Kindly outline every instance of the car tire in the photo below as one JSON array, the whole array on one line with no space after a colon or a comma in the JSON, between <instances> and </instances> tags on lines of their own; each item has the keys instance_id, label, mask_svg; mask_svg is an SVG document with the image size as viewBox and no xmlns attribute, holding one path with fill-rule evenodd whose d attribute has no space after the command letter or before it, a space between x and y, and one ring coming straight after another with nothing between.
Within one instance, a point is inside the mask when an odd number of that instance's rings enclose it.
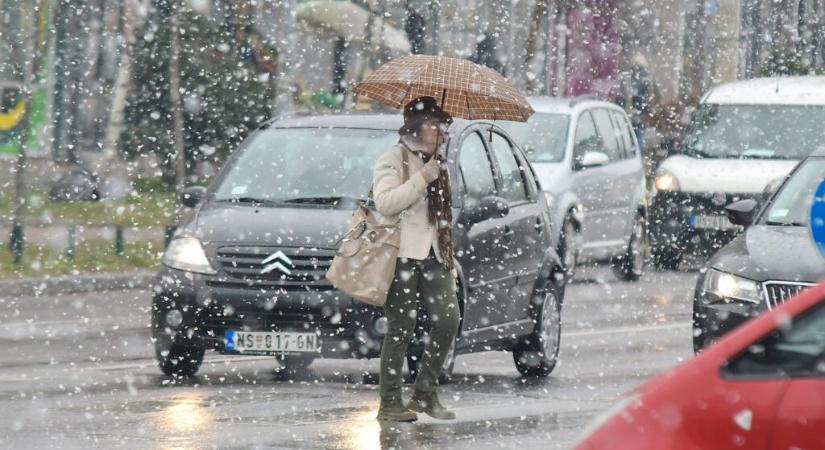
<instances>
[{"instance_id":1,"label":"car tire","mask_svg":"<svg viewBox=\"0 0 825 450\"><path fill-rule=\"evenodd\" d=\"M451 382L456 359L455 348L455 342L454 342L448 353L447 358L438 379L438 384L447 384ZM415 381L418 375L419 367L423 352L423 349L419 351L408 352L407 357L407 364L411 382Z\"/></svg>"},{"instance_id":2,"label":"car tire","mask_svg":"<svg viewBox=\"0 0 825 450\"><path fill-rule=\"evenodd\" d=\"M649 247L646 221L643 214L638 214L634 222L634 226L628 241L628 246L624 254L613 262L613 268L614 272L619 279L623 281L636 281L643 275L646 262L648 258L648 251Z\"/></svg>"},{"instance_id":3,"label":"car tire","mask_svg":"<svg viewBox=\"0 0 825 450\"><path fill-rule=\"evenodd\" d=\"M300 355L283 355L275 357L281 366L276 371L282 371L289 375L293 375L307 371L310 365L314 362L315 358L314 356Z\"/></svg>"},{"instance_id":4,"label":"car tire","mask_svg":"<svg viewBox=\"0 0 825 450\"><path fill-rule=\"evenodd\" d=\"M677 270L682 260L682 252L674 248L667 244L654 244L651 248L652 258L654 265L661 270Z\"/></svg>"},{"instance_id":5,"label":"car tire","mask_svg":"<svg viewBox=\"0 0 825 450\"><path fill-rule=\"evenodd\" d=\"M534 377L548 377L556 366L559 352L561 332L561 300L559 290L554 283L550 283L538 295L534 295L534 304L541 307L540 313L537 315L533 332L519 341L513 349L513 357L516 368L523 376Z\"/></svg>"},{"instance_id":6,"label":"car tire","mask_svg":"<svg viewBox=\"0 0 825 450\"><path fill-rule=\"evenodd\" d=\"M576 267L578 263L578 249L576 245L577 239L577 231L572 217L568 215L564 220L559 238L558 250L557 252L564 268L565 279L569 280L573 278L575 274Z\"/></svg>"},{"instance_id":7,"label":"car tire","mask_svg":"<svg viewBox=\"0 0 825 450\"><path fill-rule=\"evenodd\" d=\"M200 347L188 346L172 342L171 338L159 338L155 340L155 352L159 367L165 375L180 377L187 377L195 375L198 371L202 363L206 349Z\"/></svg>"}]
</instances>

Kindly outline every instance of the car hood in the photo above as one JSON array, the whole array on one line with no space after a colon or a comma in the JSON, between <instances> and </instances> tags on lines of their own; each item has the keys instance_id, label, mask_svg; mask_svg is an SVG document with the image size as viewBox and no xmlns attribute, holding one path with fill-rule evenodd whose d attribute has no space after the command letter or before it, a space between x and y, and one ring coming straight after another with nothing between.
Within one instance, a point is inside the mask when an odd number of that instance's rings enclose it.
<instances>
[{"instance_id":1,"label":"car hood","mask_svg":"<svg viewBox=\"0 0 825 450\"><path fill-rule=\"evenodd\" d=\"M353 210L348 208L309 205L291 206L256 207L249 205L238 205L215 203L208 203L201 207L191 227L193 232L206 243L235 243L269 245L302 246L309 246L321 248L335 248L338 240L347 230Z\"/></svg>"},{"instance_id":2,"label":"car hood","mask_svg":"<svg viewBox=\"0 0 825 450\"><path fill-rule=\"evenodd\" d=\"M702 159L694 158L683 155L675 155L662 162L659 167L659 171L666 171L675 177L678 182L681 191L690 192L761 193L769 182L785 176L794 168L798 161L772 160L718 159L714 158Z\"/></svg>"},{"instance_id":3,"label":"car hood","mask_svg":"<svg viewBox=\"0 0 825 450\"><path fill-rule=\"evenodd\" d=\"M561 184L563 184L564 173L563 168L563 163L560 162L556 163L532 163L532 166L541 185L542 189L552 192L557 192Z\"/></svg>"},{"instance_id":4,"label":"car hood","mask_svg":"<svg viewBox=\"0 0 825 450\"><path fill-rule=\"evenodd\" d=\"M717 253L711 261L710 267L758 281L775 280L809 282L813 283L825 278L825 260L819 253L811 239L806 227L753 225Z\"/></svg>"}]
</instances>

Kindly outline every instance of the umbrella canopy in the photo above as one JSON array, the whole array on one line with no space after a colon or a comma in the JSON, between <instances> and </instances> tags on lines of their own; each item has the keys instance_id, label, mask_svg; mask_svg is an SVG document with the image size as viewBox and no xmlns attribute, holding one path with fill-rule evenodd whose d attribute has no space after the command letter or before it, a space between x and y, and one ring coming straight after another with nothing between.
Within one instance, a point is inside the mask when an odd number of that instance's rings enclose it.
<instances>
[{"instance_id":1,"label":"umbrella canopy","mask_svg":"<svg viewBox=\"0 0 825 450\"><path fill-rule=\"evenodd\" d=\"M410 101L421 96L429 96L435 98L444 110L454 117L469 119L481 119L526 121L534 112L523 95L503 76L489 68L461 59L440 56L415 55L397 58L385 64L369 75L355 87L355 93L395 108L402 108Z\"/></svg>"},{"instance_id":2,"label":"umbrella canopy","mask_svg":"<svg viewBox=\"0 0 825 450\"><path fill-rule=\"evenodd\" d=\"M369 11L349 1L316 0L301 3L296 6L296 18L311 27L326 31L330 34L344 38L350 42L365 43L365 33L369 19ZM399 54L410 53L410 44L404 32L389 25L383 20L376 19L373 24L373 42L381 45Z\"/></svg>"}]
</instances>

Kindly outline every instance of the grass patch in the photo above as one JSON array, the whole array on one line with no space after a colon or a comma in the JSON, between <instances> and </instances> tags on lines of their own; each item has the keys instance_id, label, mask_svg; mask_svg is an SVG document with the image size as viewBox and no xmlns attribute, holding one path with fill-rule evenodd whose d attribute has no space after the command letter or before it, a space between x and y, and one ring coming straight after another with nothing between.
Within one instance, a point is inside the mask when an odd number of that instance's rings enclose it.
<instances>
[{"instance_id":1,"label":"grass patch","mask_svg":"<svg viewBox=\"0 0 825 450\"><path fill-rule=\"evenodd\" d=\"M175 201L175 193L159 189L152 189L145 191L135 191L136 195L117 201L97 201L67 202L50 200L46 192L33 192L29 194L25 215L27 223L52 224L100 225L147 226L163 226L172 225L174 221ZM0 222L11 223L14 203L14 192L0 192Z\"/></svg>"},{"instance_id":2,"label":"grass patch","mask_svg":"<svg viewBox=\"0 0 825 450\"><path fill-rule=\"evenodd\" d=\"M13 255L6 244L0 250L0 278L35 277L49 275L78 274L108 272L123 272L140 269L153 270L159 266L163 249L163 241L159 240L155 242L125 243L123 256L117 256L113 241L85 241L77 245L73 259L69 258L65 250L60 250L44 245L28 244L25 248L23 262L18 266L13 263Z\"/></svg>"}]
</instances>

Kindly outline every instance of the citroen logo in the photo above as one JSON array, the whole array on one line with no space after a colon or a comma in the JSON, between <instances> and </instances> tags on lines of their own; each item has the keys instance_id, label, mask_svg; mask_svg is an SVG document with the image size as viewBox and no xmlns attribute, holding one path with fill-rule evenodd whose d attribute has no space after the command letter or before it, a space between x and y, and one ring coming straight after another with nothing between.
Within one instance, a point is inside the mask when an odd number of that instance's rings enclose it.
<instances>
[{"instance_id":1,"label":"citroen logo","mask_svg":"<svg viewBox=\"0 0 825 450\"><path fill-rule=\"evenodd\" d=\"M260 273L265 274L271 272L276 269L287 275L291 275L291 271L285 264L293 267L292 261L281 251L277 251L277 252L269 256L261 262L265 266Z\"/></svg>"}]
</instances>

